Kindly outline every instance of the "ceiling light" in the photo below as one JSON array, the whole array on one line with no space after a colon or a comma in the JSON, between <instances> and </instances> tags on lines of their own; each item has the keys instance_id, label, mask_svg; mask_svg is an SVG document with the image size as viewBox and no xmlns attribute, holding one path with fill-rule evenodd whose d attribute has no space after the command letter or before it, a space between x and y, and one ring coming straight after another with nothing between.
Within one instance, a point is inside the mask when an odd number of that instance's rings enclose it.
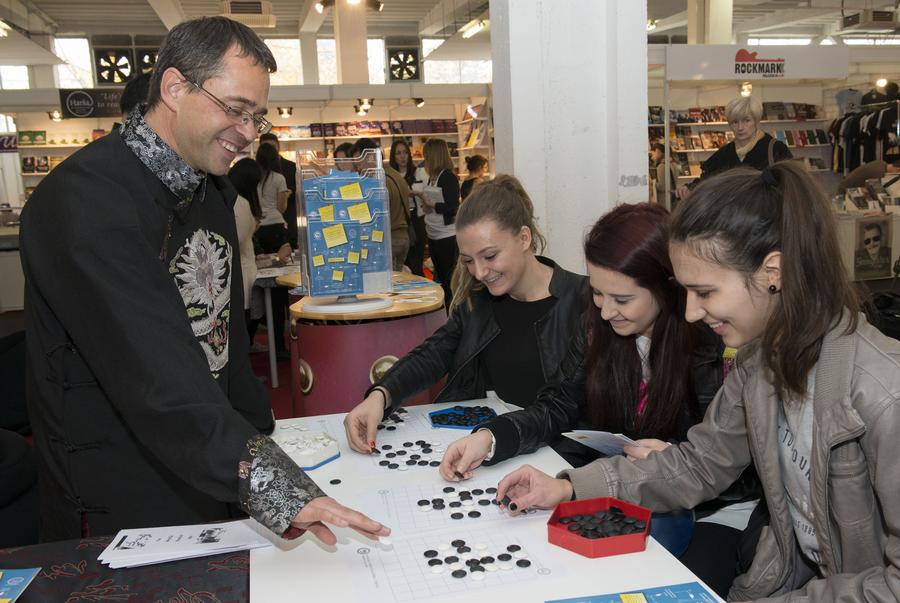
<instances>
[{"instance_id":1,"label":"ceiling light","mask_svg":"<svg viewBox=\"0 0 900 603\"><path fill-rule=\"evenodd\" d=\"M474 119L478 117L478 113L475 110L471 104L468 104L466 110L467 114L472 118Z\"/></svg>"},{"instance_id":2,"label":"ceiling light","mask_svg":"<svg viewBox=\"0 0 900 603\"><path fill-rule=\"evenodd\" d=\"M62 115L60 111L58 110L55 110L48 112L48 116L51 120L55 122L59 122L62 121Z\"/></svg>"},{"instance_id":3,"label":"ceiling light","mask_svg":"<svg viewBox=\"0 0 900 603\"><path fill-rule=\"evenodd\" d=\"M277 107L278 114L282 118L288 118L292 116L292 107Z\"/></svg>"},{"instance_id":4,"label":"ceiling light","mask_svg":"<svg viewBox=\"0 0 900 603\"><path fill-rule=\"evenodd\" d=\"M652 31L656 29L658 25L658 20L654 19L648 19L646 26L646 30L648 31Z\"/></svg>"},{"instance_id":5,"label":"ceiling light","mask_svg":"<svg viewBox=\"0 0 900 603\"><path fill-rule=\"evenodd\" d=\"M474 19L463 26L459 31L464 39L470 38L482 31L486 27L486 23L484 20Z\"/></svg>"},{"instance_id":6,"label":"ceiling light","mask_svg":"<svg viewBox=\"0 0 900 603\"><path fill-rule=\"evenodd\" d=\"M887 84L887 79L882 77L883 78L879 78L876 82L876 87L880 88L884 88Z\"/></svg>"},{"instance_id":7,"label":"ceiling light","mask_svg":"<svg viewBox=\"0 0 900 603\"><path fill-rule=\"evenodd\" d=\"M362 0L347 0L347 4L354 5L359 5L361 1Z\"/></svg>"},{"instance_id":8,"label":"ceiling light","mask_svg":"<svg viewBox=\"0 0 900 603\"><path fill-rule=\"evenodd\" d=\"M367 115L368 111L359 105L354 105L354 111L355 111L357 115L362 117Z\"/></svg>"},{"instance_id":9,"label":"ceiling light","mask_svg":"<svg viewBox=\"0 0 900 603\"><path fill-rule=\"evenodd\" d=\"M0 21L0 37L7 37L8 33L11 29L11 27L5 22L1 20Z\"/></svg>"},{"instance_id":10,"label":"ceiling light","mask_svg":"<svg viewBox=\"0 0 900 603\"><path fill-rule=\"evenodd\" d=\"M425 100L426 99L417 97L418 98L413 98L413 100L417 108L422 108L425 104Z\"/></svg>"},{"instance_id":11,"label":"ceiling light","mask_svg":"<svg viewBox=\"0 0 900 603\"><path fill-rule=\"evenodd\" d=\"M743 97L747 97L751 96L753 87L751 82L744 82L741 84L740 95Z\"/></svg>"},{"instance_id":12,"label":"ceiling light","mask_svg":"<svg viewBox=\"0 0 900 603\"><path fill-rule=\"evenodd\" d=\"M370 109L375 99L361 98L363 99L358 99L359 107L364 110L367 111Z\"/></svg>"},{"instance_id":13,"label":"ceiling light","mask_svg":"<svg viewBox=\"0 0 900 603\"><path fill-rule=\"evenodd\" d=\"M320 1L315 3L315 10L321 15L324 11L325 7L323 3L323 2Z\"/></svg>"}]
</instances>

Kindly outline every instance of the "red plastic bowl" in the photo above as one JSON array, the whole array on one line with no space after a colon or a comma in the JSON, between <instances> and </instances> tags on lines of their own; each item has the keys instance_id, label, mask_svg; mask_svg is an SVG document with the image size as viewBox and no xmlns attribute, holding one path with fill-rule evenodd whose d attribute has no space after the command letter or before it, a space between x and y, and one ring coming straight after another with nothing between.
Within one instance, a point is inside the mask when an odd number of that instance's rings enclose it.
<instances>
[{"instance_id":1,"label":"red plastic bowl","mask_svg":"<svg viewBox=\"0 0 900 603\"><path fill-rule=\"evenodd\" d=\"M646 547L646 539L650 532L651 510L610 497L597 498L560 503L556 508L548 521L548 542L590 558L595 558L613 555L643 551ZM647 524L643 531L631 534L593 539L588 539L569 531L567 526L559 523L560 518L578 514L586 514L608 510L613 506L618 507L627 515Z\"/></svg>"}]
</instances>

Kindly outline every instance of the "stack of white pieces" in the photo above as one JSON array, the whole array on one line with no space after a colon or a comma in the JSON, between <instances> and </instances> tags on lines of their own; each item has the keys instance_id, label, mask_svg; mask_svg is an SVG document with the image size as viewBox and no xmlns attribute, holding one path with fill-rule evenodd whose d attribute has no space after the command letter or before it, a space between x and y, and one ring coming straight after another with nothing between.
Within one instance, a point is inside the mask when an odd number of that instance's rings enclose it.
<instances>
[{"instance_id":1,"label":"stack of white pieces","mask_svg":"<svg viewBox=\"0 0 900 603\"><path fill-rule=\"evenodd\" d=\"M139 566L271 546L272 542L263 535L263 528L252 519L220 523L120 530L108 547L99 556L98 560L114 569Z\"/></svg>"}]
</instances>

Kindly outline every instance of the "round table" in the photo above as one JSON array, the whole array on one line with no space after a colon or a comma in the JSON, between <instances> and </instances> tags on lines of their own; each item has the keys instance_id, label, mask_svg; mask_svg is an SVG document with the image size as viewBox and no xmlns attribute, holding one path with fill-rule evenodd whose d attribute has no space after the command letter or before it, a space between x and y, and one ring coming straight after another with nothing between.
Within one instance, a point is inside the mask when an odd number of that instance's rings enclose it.
<instances>
[{"instance_id":1,"label":"round table","mask_svg":"<svg viewBox=\"0 0 900 603\"><path fill-rule=\"evenodd\" d=\"M364 393L393 363L427 338L446 322L443 289L432 281L411 274L395 272L392 277L395 285L405 283L421 283L421 287L408 288L388 294L359 295L360 299L375 298L390 298L394 304L382 310L348 313L321 313L314 309L314 298L306 297L290 306L292 398L295 416L307 416L348 411L361 401ZM428 390L409 400L413 404L430 402L434 392ZM279 278L279 284L291 286L290 276Z\"/></svg>"}]
</instances>

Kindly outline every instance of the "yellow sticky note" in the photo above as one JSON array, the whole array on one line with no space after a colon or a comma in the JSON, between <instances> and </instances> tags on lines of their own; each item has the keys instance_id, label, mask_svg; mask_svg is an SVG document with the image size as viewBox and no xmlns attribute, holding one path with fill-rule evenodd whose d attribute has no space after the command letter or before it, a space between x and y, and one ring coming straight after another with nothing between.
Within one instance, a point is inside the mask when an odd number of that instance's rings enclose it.
<instances>
[{"instance_id":1,"label":"yellow sticky note","mask_svg":"<svg viewBox=\"0 0 900 603\"><path fill-rule=\"evenodd\" d=\"M372 241L376 242L380 242L379 243L383 241L383 232L379 230L373 230L371 236Z\"/></svg>"},{"instance_id":2,"label":"yellow sticky note","mask_svg":"<svg viewBox=\"0 0 900 603\"><path fill-rule=\"evenodd\" d=\"M328 259L329 264L330 263L341 263L345 261L345 257L333 257Z\"/></svg>"},{"instance_id":3,"label":"yellow sticky note","mask_svg":"<svg viewBox=\"0 0 900 603\"><path fill-rule=\"evenodd\" d=\"M339 188L341 199L350 200L363 199L363 196L361 188L358 182L353 182L355 183L345 185L340 187Z\"/></svg>"},{"instance_id":4,"label":"yellow sticky note","mask_svg":"<svg viewBox=\"0 0 900 603\"><path fill-rule=\"evenodd\" d=\"M370 237L367 235L361 235L360 238L361 241L366 241L370 240Z\"/></svg>"},{"instance_id":5,"label":"yellow sticky note","mask_svg":"<svg viewBox=\"0 0 900 603\"><path fill-rule=\"evenodd\" d=\"M347 261L351 264L359 264L360 258L360 254L357 252L349 252L348 255Z\"/></svg>"},{"instance_id":6,"label":"yellow sticky note","mask_svg":"<svg viewBox=\"0 0 900 603\"><path fill-rule=\"evenodd\" d=\"M368 204L365 202L353 205L347 208L348 214L351 219L363 223L367 223L372 220L368 205Z\"/></svg>"},{"instance_id":7,"label":"yellow sticky note","mask_svg":"<svg viewBox=\"0 0 900 603\"><path fill-rule=\"evenodd\" d=\"M323 266L325 263L324 257L321 255L316 255L312 257L314 266L319 267Z\"/></svg>"},{"instance_id":8,"label":"yellow sticky note","mask_svg":"<svg viewBox=\"0 0 900 603\"><path fill-rule=\"evenodd\" d=\"M326 205L320 208L319 213L320 217L323 222L334 222L334 205Z\"/></svg>"},{"instance_id":9,"label":"yellow sticky note","mask_svg":"<svg viewBox=\"0 0 900 603\"><path fill-rule=\"evenodd\" d=\"M629 593L627 594L621 594L620 599L622 603L647 603L645 596L641 593Z\"/></svg>"},{"instance_id":10,"label":"yellow sticky note","mask_svg":"<svg viewBox=\"0 0 900 603\"><path fill-rule=\"evenodd\" d=\"M339 223L332 226L326 227L321 230L325 238L326 247L330 248L348 243L348 240L343 225Z\"/></svg>"},{"instance_id":11,"label":"yellow sticky note","mask_svg":"<svg viewBox=\"0 0 900 603\"><path fill-rule=\"evenodd\" d=\"M363 248L361 251L361 256L364 260L368 258L368 251L370 251L366 248Z\"/></svg>"},{"instance_id":12,"label":"yellow sticky note","mask_svg":"<svg viewBox=\"0 0 900 603\"><path fill-rule=\"evenodd\" d=\"M335 281L343 281L344 274L343 271L339 270L334 270L332 274L332 280Z\"/></svg>"}]
</instances>

